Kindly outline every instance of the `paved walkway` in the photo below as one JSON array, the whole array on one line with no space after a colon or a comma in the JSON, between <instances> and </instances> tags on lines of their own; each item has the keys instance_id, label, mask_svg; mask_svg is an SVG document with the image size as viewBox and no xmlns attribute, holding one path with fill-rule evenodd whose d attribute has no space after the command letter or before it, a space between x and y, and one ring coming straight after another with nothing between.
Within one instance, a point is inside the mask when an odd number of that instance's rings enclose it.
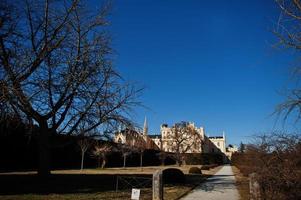
<instances>
[{"instance_id":1,"label":"paved walkway","mask_svg":"<svg viewBox=\"0 0 301 200\"><path fill-rule=\"evenodd\" d=\"M224 165L216 174L209 178L203 183L185 196L180 200L203 200L201 199L208 200L238 200L239 198L239 194L236 188L235 183L235 179L231 166L227 165Z\"/></svg>"}]
</instances>

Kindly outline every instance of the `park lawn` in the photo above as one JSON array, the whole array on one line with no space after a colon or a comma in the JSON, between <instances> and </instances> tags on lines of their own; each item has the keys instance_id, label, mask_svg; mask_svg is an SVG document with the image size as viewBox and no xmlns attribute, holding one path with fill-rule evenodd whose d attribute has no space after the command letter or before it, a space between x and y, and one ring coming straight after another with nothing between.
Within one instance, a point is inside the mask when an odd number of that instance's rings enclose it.
<instances>
[{"instance_id":1,"label":"park lawn","mask_svg":"<svg viewBox=\"0 0 301 200\"><path fill-rule=\"evenodd\" d=\"M249 181L248 177L244 176L237 167L233 166L232 165L232 170L235 176L236 182L236 186L239 192L240 196L240 200L249 200Z\"/></svg>"},{"instance_id":2,"label":"park lawn","mask_svg":"<svg viewBox=\"0 0 301 200\"><path fill-rule=\"evenodd\" d=\"M140 168L118 169L93 170L82 172L78 170L71 170L68 174L68 170L53 173L47 181L39 179L39 177L32 173L0 174L0 179L2 183L6 183L0 188L0 199L3 200L71 200L92 200L100 199L104 200L117 199L130 199L131 192L130 189L126 190L121 190L115 191L116 183L116 174L130 176L138 176L151 178L151 173L158 168L156 167L155 169L151 168L141 170ZM215 173L219 167L213 169L204 171L202 175L194 175L186 174L186 183L177 185L164 185L164 199L169 200L174 200L184 195L209 176ZM141 200L149 200L152 196L152 187L141 189ZM185 171L187 166L182 170Z\"/></svg>"}]
</instances>

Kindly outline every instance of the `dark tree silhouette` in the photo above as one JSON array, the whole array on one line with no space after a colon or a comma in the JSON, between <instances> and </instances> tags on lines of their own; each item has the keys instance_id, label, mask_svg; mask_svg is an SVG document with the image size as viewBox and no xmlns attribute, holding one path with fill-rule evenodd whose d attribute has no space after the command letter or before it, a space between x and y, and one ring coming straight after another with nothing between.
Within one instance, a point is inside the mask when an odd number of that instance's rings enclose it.
<instances>
[{"instance_id":1,"label":"dark tree silhouette","mask_svg":"<svg viewBox=\"0 0 301 200\"><path fill-rule=\"evenodd\" d=\"M50 136L57 134L76 134L79 124L86 123L84 132L98 129L97 133L109 126L114 126L118 123L130 123L127 116L132 107L137 105L136 99L139 92L134 86L123 81L118 73L112 66L112 50L110 46L110 38L104 27L109 23L106 19L109 12L109 4L103 4L99 10L89 10L83 1L77 0L58 1L40 0L11 1L3 0L0 4L0 96L1 107L11 112L26 119L38 127L39 161L38 174L47 176L50 172Z\"/></svg>"},{"instance_id":2,"label":"dark tree silhouette","mask_svg":"<svg viewBox=\"0 0 301 200\"><path fill-rule=\"evenodd\" d=\"M301 24L301 2L297 0L276 0L281 12L278 20L273 31L279 40L278 41L277 46L283 47L295 50L299 52L301 48L301 34L300 30ZM285 92L286 100L277 106L275 113L279 115L284 117L284 122L292 113L296 121L300 120L301 114L301 96L300 81L296 81L296 88L290 89ZM300 66L294 67L293 74L296 79L300 80L300 74L301 70Z\"/></svg>"},{"instance_id":3,"label":"dark tree silhouette","mask_svg":"<svg viewBox=\"0 0 301 200\"><path fill-rule=\"evenodd\" d=\"M241 141L239 149L240 153L244 153L245 149L245 143L244 145Z\"/></svg>"}]
</instances>

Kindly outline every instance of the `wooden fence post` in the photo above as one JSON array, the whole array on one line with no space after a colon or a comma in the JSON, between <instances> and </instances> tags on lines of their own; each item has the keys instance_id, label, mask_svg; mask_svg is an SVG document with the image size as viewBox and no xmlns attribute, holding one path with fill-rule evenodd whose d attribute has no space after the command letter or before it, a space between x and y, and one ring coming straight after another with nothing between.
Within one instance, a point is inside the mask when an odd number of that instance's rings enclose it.
<instances>
[{"instance_id":1,"label":"wooden fence post","mask_svg":"<svg viewBox=\"0 0 301 200\"><path fill-rule=\"evenodd\" d=\"M250 195L250 200L259 200L261 199L260 192L260 186L257 180L256 179L256 173L253 173L249 174L249 179Z\"/></svg>"},{"instance_id":2,"label":"wooden fence post","mask_svg":"<svg viewBox=\"0 0 301 200\"><path fill-rule=\"evenodd\" d=\"M153 195L152 199L155 200L163 200L163 183L162 170L158 170L154 172L153 177L152 186L153 192L152 197Z\"/></svg>"}]
</instances>

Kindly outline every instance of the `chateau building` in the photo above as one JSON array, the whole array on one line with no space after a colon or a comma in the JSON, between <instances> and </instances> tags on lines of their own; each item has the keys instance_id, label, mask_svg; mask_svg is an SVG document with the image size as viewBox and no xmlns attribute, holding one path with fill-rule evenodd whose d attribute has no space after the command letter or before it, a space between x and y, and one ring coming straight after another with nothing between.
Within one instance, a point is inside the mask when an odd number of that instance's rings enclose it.
<instances>
[{"instance_id":1,"label":"chateau building","mask_svg":"<svg viewBox=\"0 0 301 200\"><path fill-rule=\"evenodd\" d=\"M222 136L214 136L208 137L208 138L214 146L210 145L209 147L209 151L211 152L215 152L216 148L217 147L222 153L226 153L226 140L224 132Z\"/></svg>"},{"instance_id":2,"label":"chateau building","mask_svg":"<svg viewBox=\"0 0 301 200\"><path fill-rule=\"evenodd\" d=\"M178 123L170 127L166 124L162 124L160 128L160 135L155 135L151 136L156 145L162 150L166 152L174 152L177 145L180 146L180 151L184 153L219 153L217 152L226 153L226 138L224 133L223 136L206 137L205 131L203 127L196 127L194 123L190 122L181 122L180 124ZM174 127L179 127L185 126L186 128L183 133L177 134L177 128ZM179 145L179 140L182 144Z\"/></svg>"},{"instance_id":3,"label":"chateau building","mask_svg":"<svg viewBox=\"0 0 301 200\"><path fill-rule=\"evenodd\" d=\"M125 129L115 134L114 142L119 143L125 144L131 146L137 146L142 147L146 149L150 149L161 150L167 152L176 153L174 152L187 153L226 153L226 138L224 132L222 136L212 136L210 137L206 136L205 131L203 127L196 127L194 123L190 122L185 122L177 123L170 127L166 124L162 124L160 128L160 134L154 135L148 135L148 126L146 118L145 118L143 130L139 130Z\"/></svg>"},{"instance_id":4,"label":"chateau building","mask_svg":"<svg viewBox=\"0 0 301 200\"><path fill-rule=\"evenodd\" d=\"M204 131L203 127L198 128L193 124L195 123L187 122L183 122L179 123L174 125L175 126L170 127L166 124L161 125L160 129L161 135L161 141L160 141L162 144L159 143L157 138L156 144L160 144L160 146L162 145L161 149L166 152L174 152L178 149L180 152L185 153L199 153L203 152L204 136Z\"/></svg>"}]
</instances>

